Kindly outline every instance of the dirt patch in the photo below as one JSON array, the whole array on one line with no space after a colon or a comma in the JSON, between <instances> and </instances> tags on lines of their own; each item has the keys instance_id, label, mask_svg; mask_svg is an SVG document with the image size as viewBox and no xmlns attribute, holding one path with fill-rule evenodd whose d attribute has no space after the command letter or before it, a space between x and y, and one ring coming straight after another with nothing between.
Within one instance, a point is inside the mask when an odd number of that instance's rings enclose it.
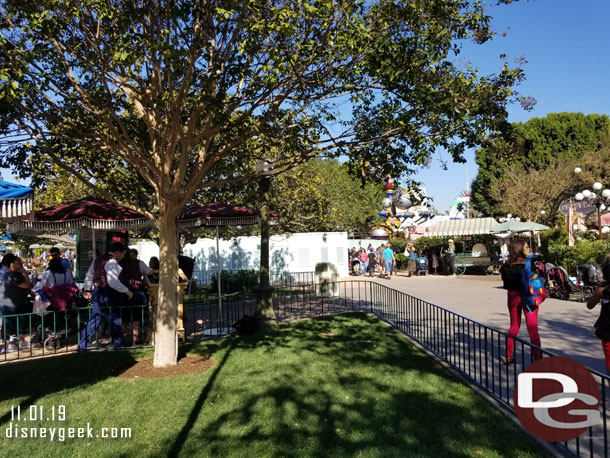
<instances>
[{"instance_id":1,"label":"dirt patch","mask_svg":"<svg viewBox=\"0 0 610 458\"><path fill-rule=\"evenodd\" d=\"M321 335L330 336L335 336L340 335L336 332L332 331L324 331L320 333Z\"/></svg>"},{"instance_id":2,"label":"dirt patch","mask_svg":"<svg viewBox=\"0 0 610 458\"><path fill-rule=\"evenodd\" d=\"M170 377L196 373L201 373L211 368L216 363L212 358L205 356L186 356L178 360L178 363L174 366L162 368L157 368L153 367L153 359L146 359L130 363L126 366L118 367L111 371L111 375L121 378L133 379L134 378L153 378Z\"/></svg>"}]
</instances>

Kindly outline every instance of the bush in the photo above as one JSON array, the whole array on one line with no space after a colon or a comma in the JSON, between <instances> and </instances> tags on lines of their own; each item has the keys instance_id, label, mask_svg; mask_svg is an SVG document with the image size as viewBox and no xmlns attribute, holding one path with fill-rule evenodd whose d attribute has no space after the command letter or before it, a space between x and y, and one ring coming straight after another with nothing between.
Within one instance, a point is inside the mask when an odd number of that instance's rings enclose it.
<instances>
[{"instance_id":1,"label":"bush","mask_svg":"<svg viewBox=\"0 0 610 458\"><path fill-rule=\"evenodd\" d=\"M246 291L251 289L258 284L259 278L259 272L256 270L249 270L231 271L221 270L221 286L223 294L228 294L242 291ZM215 272L211 277L210 293L218 293L218 278Z\"/></svg>"},{"instance_id":2,"label":"bush","mask_svg":"<svg viewBox=\"0 0 610 458\"><path fill-rule=\"evenodd\" d=\"M418 253L426 246L429 250L434 251L440 256L442 248L447 247L448 242L446 241L450 238L434 237L423 237L416 240L414 244L416 249ZM461 238L455 237L453 238L456 248L456 253L460 253L464 252L464 242Z\"/></svg>"},{"instance_id":3,"label":"bush","mask_svg":"<svg viewBox=\"0 0 610 458\"><path fill-rule=\"evenodd\" d=\"M407 241L405 239L399 238L393 238L388 241L391 243L393 251L397 254L400 253L404 253L405 250L407 245Z\"/></svg>"},{"instance_id":4,"label":"bush","mask_svg":"<svg viewBox=\"0 0 610 458\"><path fill-rule=\"evenodd\" d=\"M578 242L573 248L565 244L550 244L548 248L548 255L547 259L555 264L563 266L568 272L575 273L577 266L584 264L600 264L605 261L610 251L610 241L604 240L596 240L592 241L584 241Z\"/></svg>"},{"instance_id":5,"label":"bush","mask_svg":"<svg viewBox=\"0 0 610 458\"><path fill-rule=\"evenodd\" d=\"M407 263L408 259L403 253L396 253L395 256L396 263L397 267L397 269L401 269L406 268Z\"/></svg>"},{"instance_id":6,"label":"bush","mask_svg":"<svg viewBox=\"0 0 610 458\"><path fill-rule=\"evenodd\" d=\"M548 259L552 262L553 257L550 252L550 247L554 245L563 245L567 246L569 242L568 233L566 228L560 227L562 228L555 228L540 232L541 249L544 259Z\"/></svg>"},{"instance_id":7,"label":"bush","mask_svg":"<svg viewBox=\"0 0 610 458\"><path fill-rule=\"evenodd\" d=\"M598 232L594 230L577 230L579 231L575 231L574 236L576 241L595 241L599 239Z\"/></svg>"}]
</instances>

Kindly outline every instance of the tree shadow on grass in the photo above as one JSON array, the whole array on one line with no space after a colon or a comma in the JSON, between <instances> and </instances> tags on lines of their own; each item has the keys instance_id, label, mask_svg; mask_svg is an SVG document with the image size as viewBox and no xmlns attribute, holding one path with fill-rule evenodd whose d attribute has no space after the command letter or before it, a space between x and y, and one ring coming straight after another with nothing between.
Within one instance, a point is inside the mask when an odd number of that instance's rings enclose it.
<instances>
[{"instance_id":1,"label":"tree shadow on grass","mask_svg":"<svg viewBox=\"0 0 610 458\"><path fill-rule=\"evenodd\" d=\"M113 370L117 367L129 367L137 363L132 352L121 351L119 352L90 352L16 362L0 366L0 402L15 398L25 398L18 404L23 408L36 404L36 401L48 395L65 390L79 388L85 388L113 376ZM0 417L0 425L10 420L10 411Z\"/></svg>"},{"instance_id":2,"label":"tree shadow on grass","mask_svg":"<svg viewBox=\"0 0 610 458\"><path fill-rule=\"evenodd\" d=\"M205 385L193 407L189 416L185 424L176 438L171 449L168 453L167 457L176 457L180 452L199 415L212 388L214 383L228 359L234 347L235 342L234 338L229 344L229 346L221 361L214 369L212 374Z\"/></svg>"},{"instance_id":3,"label":"tree shadow on grass","mask_svg":"<svg viewBox=\"0 0 610 458\"><path fill-rule=\"evenodd\" d=\"M311 320L292 324L271 335L236 336L213 345L230 345L222 362L204 387L185 425L173 445L169 456L198 454L208 456L224 456L230 451L236 455L297 457L308 456L450 456L497 455L510 457L539 454L539 450L525 435L493 408L410 344L392 334L392 330L378 324L375 318L361 314ZM251 383L241 384L216 376L225 363L228 374L233 371L238 358L238 368ZM261 361L252 354L267 355L270 366L243 365L245 358ZM192 351L211 350L206 346ZM214 404L206 403L206 399L215 399ZM290 359L290 354L298 354L298 358ZM232 351L232 361L227 360ZM240 353L236 349L248 350Z\"/></svg>"}]
</instances>

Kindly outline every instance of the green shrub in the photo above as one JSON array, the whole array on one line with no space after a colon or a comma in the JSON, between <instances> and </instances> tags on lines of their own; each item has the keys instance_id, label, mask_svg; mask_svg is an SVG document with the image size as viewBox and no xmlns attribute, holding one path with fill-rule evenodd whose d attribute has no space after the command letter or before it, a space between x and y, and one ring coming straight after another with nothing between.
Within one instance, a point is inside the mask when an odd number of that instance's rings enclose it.
<instances>
[{"instance_id":1,"label":"green shrub","mask_svg":"<svg viewBox=\"0 0 610 458\"><path fill-rule=\"evenodd\" d=\"M397 253L396 252L395 257L397 268L398 269L406 268L407 263L408 259L403 253Z\"/></svg>"},{"instance_id":2,"label":"green shrub","mask_svg":"<svg viewBox=\"0 0 610 458\"><path fill-rule=\"evenodd\" d=\"M259 271L250 269L252 270L229 271L223 270L221 272L221 284L222 292L226 294L249 290L258 284ZM215 272L211 277L210 293L218 293L218 278Z\"/></svg>"},{"instance_id":3,"label":"green shrub","mask_svg":"<svg viewBox=\"0 0 610 458\"><path fill-rule=\"evenodd\" d=\"M568 235L566 228L562 227L560 228L554 228L544 231L540 232L541 250L544 257L552 262L555 262L551 260L553 257L550 252L550 247L553 245L563 245L567 246L569 242Z\"/></svg>"},{"instance_id":4,"label":"green shrub","mask_svg":"<svg viewBox=\"0 0 610 458\"><path fill-rule=\"evenodd\" d=\"M594 241L598 240L599 236L597 231L581 230L577 230L579 231L575 231L574 236L576 241Z\"/></svg>"},{"instance_id":5,"label":"green shrub","mask_svg":"<svg viewBox=\"0 0 610 458\"><path fill-rule=\"evenodd\" d=\"M610 253L610 241L604 240L595 240L593 241L585 241L577 242L573 248L565 244L550 244L548 247L548 257L544 258L552 262L565 268L571 273L575 273L578 265L585 264L602 264Z\"/></svg>"},{"instance_id":6,"label":"green shrub","mask_svg":"<svg viewBox=\"0 0 610 458\"><path fill-rule=\"evenodd\" d=\"M405 247L406 249L407 242L405 239L399 238L393 238L388 241L391 243L393 251L396 253L404 253Z\"/></svg>"},{"instance_id":7,"label":"green shrub","mask_svg":"<svg viewBox=\"0 0 610 458\"><path fill-rule=\"evenodd\" d=\"M440 255L443 248L448 246L448 242L449 237L445 238L439 237L423 237L416 240L414 244L418 253L424 248L424 246ZM460 253L464 252L464 248L465 244L461 238L457 237L453 237L454 242L456 247L456 253Z\"/></svg>"}]
</instances>

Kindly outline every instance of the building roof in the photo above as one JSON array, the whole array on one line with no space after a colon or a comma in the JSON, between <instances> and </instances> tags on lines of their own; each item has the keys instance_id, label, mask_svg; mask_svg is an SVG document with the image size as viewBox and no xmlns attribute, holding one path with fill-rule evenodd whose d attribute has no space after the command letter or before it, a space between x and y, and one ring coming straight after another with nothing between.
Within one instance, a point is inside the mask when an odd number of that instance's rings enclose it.
<instances>
[{"instance_id":1,"label":"building roof","mask_svg":"<svg viewBox=\"0 0 610 458\"><path fill-rule=\"evenodd\" d=\"M484 234L491 234L490 229L499 224L493 217L487 217L485 218L479 218L459 219L439 221L436 225L427 227L427 231L422 235L425 237L437 237L458 236L462 236Z\"/></svg>"}]
</instances>

